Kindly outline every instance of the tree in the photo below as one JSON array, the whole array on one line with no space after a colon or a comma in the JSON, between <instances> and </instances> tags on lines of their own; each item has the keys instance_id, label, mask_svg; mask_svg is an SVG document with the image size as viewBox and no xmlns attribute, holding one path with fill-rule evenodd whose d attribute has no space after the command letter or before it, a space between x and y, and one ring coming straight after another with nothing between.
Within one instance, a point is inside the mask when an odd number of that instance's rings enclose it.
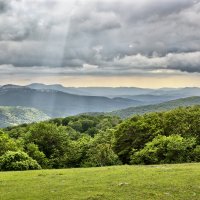
<instances>
[{"instance_id":1,"label":"tree","mask_svg":"<svg viewBox=\"0 0 200 200\"><path fill-rule=\"evenodd\" d=\"M163 125L161 116L157 113L153 113L149 115L148 114L148 118L146 115L142 116L134 116L133 118L126 120L118 126L118 127L115 132L115 138L114 149L117 154L122 162L124 163L128 163L130 162L130 158L131 152L133 148L138 150L143 148L145 144L146 143L150 141L156 136L163 133Z\"/></svg>"},{"instance_id":2,"label":"tree","mask_svg":"<svg viewBox=\"0 0 200 200\"><path fill-rule=\"evenodd\" d=\"M110 144L99 144L96 146L92 146L87 152L86 159L83 161L82 166L85 167L96 167L107 166L120 164L120 162L117 155L116 155L112 149Z\"/></svg>"},{"instance_id":3,"label":"tree","mask_svg":"<svg viewBox=\"0 0 200 200\"><path fill-rule=\"evenodd\" d=\"M64 156L67 153L69 144L69 137L66 131L66 128L61 126L57 127L57 125L43 122L41 123L35 124L31 127L29 131L26 139L28 144L29 143L33 143L37 145L40 151L44 153L46 157L49 161L49 167L58 168L65 167L65 163Z\"/></svg>"},{"instance_id":4,"label":"tree","mask_svg":"<svg viewBox=\"0 0 200 200\"><path fill-rule=\"evenodd\" d=\"M39 163L42 168L47 168L48 166L48 160L43 152L40 151L37 145L33 143L30 143L26 145L25 150L28 155Z\"/></svg>"},{"instance_id":5,"label":"tree","mask_svg":"<svg viewBox=\"0 0 200 200\"><path fill-rule=\"evenodd\" d=\"M5 153L10 150L11 151L17 151L18 149L22 149L22 148L19 143L16 143L16 141L8 136L8 134L6 134L1 131L0 132L0 156L4 154Z\"/></svg>"},{"instance_id":6,"label":"tree","mask_svg":"<svg viewBox=\"0 0 200 200\"><path fill-rule=\"evenodd\" d=\"M179 135L162 136L160 135L156 137L152 140L153 141L147 143L145 147L139 151L134 152L136 151L133 148L133 154L131 158L131 163L134 164L147 164L178 163L188 162L192 161L192 157L191 153L195 146L196 146L196 142L195 138L184 138Z\"/></svg>"}]
</instances>

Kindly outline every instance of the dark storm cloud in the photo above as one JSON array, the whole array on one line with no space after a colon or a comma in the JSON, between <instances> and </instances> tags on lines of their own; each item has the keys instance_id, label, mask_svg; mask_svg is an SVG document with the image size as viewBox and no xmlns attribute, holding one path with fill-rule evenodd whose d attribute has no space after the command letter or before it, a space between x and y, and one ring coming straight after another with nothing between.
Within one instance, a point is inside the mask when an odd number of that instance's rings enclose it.
<instances>
[{"instance_id":1,"label":"dark storm cloud","mask_svg":"<svg viewBox=\"0 0 200 200\"><path fill-rule=\"evenodd\" d=\"M0 14L3 13L4 13L8 10L9 6L9 0L8 1L2 0L0 0Z\"/></svg>"},{"instance_id":2,"label":"dark storm cloud","mask_svg":"<svg viewBox=\"0 0 200 200\"><path fill-rule=\"evenodd\" d=\"M139 0L135 1L127 0L122 1L116 0L104 1L106 0L81 0L77 1L49 0L32 0L28 1L23 0L19 1L15 0L5 1L0 0L0 65L3 65L4 72L6 67L21 73L23 68L25 73L33 73L34 67L41 67L45 73L50 70L55 74L58 70L53 68L64 68L65 73L80 74L86 73L95 74L129 74L142 73L149 74L154 71L165 70L189 72L200 72L200 44L200 0Z\"/></svg>"},{"instance_id":3,"label":"dark storm cloud","mask_svg":"<svg viewBox=\"0 0 200 200\"><path fill-rule=\"evenodd\" d=\"M171 55L173 54L168 55L168 62L167 67L168 69L172 69L179 70L185 72L196 72L200 73L200 52L193 52L191 53L184 53L175 55Z\"/></svg>"}]
</instances>

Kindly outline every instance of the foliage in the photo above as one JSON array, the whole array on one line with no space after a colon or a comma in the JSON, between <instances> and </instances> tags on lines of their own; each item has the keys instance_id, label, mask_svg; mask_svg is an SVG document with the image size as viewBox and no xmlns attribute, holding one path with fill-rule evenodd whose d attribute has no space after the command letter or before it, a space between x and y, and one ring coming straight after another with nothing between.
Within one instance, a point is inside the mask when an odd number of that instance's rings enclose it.
<instances>
[{"instance_id":1,"label":"foliage","mask_svg":"<svg viewBox=\"0 0 200 200\"><path fill-rule=\"evenodd\" d=\"M196 142L194 138L189 138L185 139L179 135L164 136L158 135L160 136L155 137L152 141L147 143L145 147L139 151L135 152L131 158L131 163L134 164L158 164L173 163L177 163L190 162L192 159L191 151L195 146Z\"/></svg>"},{"instance_id":2,"label":"foliage","mask_svg":"<svg viewBox=\"0 0 200 200\"><path fill-rule=\"evenodd\" d=\"M36 144L32 143L28 143L25 148L26 151L29 156L38 162L42 168L47 168L48 166L48 160L43 152L39 150L38 146Z\"/></svg>"},{"instance_id":3,"label":"foliage","mask_svg":"<svg viewBox=\"0 0 200 200\"><path fill-rule=\"evenodd\" d=\"M17 142L13 139L8 136L8 134L6 134L1 131L0 132L0 156L7 152L8 151L15 151L19 149L20 148L20 144L19 141Z\"/></svg>"},{"instance_id":4,"label":"foliage","mask_svg":"<svg viewBox=\"0 0 200 200\"><path fill-rule=\"evenodd\" d=\"M41 111L34 108L29 108L18 106L0 106L0 127L4 127L16 125L35 122L43 120L47 120L50 118L46 114Z\"/></svg>"},{"instance_id":5,"label":"foliage","mask_svg":"<svg viewBox=\"0 0 200 200\"><path fill-rule=\"evenodd\" d=\"M189 138L191 137L196 139L196 145L200 145L200 125L199 127L200 119L200 106L193 106L195 107L180 108L170 111L158 113L154 113L146 114L142 116L134 116L130 119L126 120L118 126L115 132L115 141L114 148L120 159L124 163L130 163L130 157L132 153L133 148L135 152L139 151L143 149L147 143L151 142L153 139L159 135L169 136L172 135L179 135L184 138Z\"/></svg>"},{"instance_id":6,"label":"foliage","mask_svg":"<svg viewBox=\"0 0 200 200\"><path fill-rule=\"evenodd\" d=\"M200 106L192 106L194 107L180 108L165 112L145 114L141 116L136 115L129 119L122 121L117 117L101 115L97 116L83 115L52 119L48 121L38 123L26 124L14 127L5 128L0 134L0 156L5 154L9 151L23 151L43 168L90 167L124 164L146 164L169 163L196 162L200 162Z\"/></svg>"},{"instance_id":7,"label":"foliage","mask_svg":"<svg viewBox=\"0 0 200 200\"><path fill-rule=\"evenodd\" d=\"M174 109L181 107L185 107L195 105L200 105L200 97L198 96L192 96L194 97L190 97L173 100L170 101L157 104L150 105L146 105L134 107L131 107L123 109L117 110L110 112L111 115L118 116L123 119L128 118L134 115L142 115L147 113L156 112L166 111Z\"/></svg>"},{"instance_id":8,"label":"foliage","mask_svg":"<svg viewBox=\"0 0 200 200\"><path fill-rule=\"evenodd\" d=\"M114 153L110 144L99 144L96 146L92 146L87 152L87 156L86 154L87 159L85 159L82 165L82 166L87 167L100 167L105 166L116 165L120 164L120 162L117 155Z\"/></svg>"},{"instance_id":9,"label":"foliage","mask_svg":"<svg viewBox=\"0 0 200 200\"><path fill-rule=\"evenodd\" d=\"M0 170L3 171L7 171L12 170L16 171L27 170L41 169L40 165L34 160L25 153L26 152L19 151L13 152L15 151L7 151L5 154L0 157Z\"/></svg>"},{"instance_id":10,"label":"foliage","mask_svg":"<svg viewBox=\"0 0 200 200\"><path fill-rule=\"evenodd\" d=\"M42 122L42 123L35 124L30 128L28 133L27 134L26 141L29 143L33 143L37 145L40 151L44 153L45 157L49 159L49 165L54 168L58 168L66 165L64 164L65 160L65 156L68 150L69 138L65 129L65 127L59 126L54 125L56 124L51 124Z\"/></svg>"}]
</instances>

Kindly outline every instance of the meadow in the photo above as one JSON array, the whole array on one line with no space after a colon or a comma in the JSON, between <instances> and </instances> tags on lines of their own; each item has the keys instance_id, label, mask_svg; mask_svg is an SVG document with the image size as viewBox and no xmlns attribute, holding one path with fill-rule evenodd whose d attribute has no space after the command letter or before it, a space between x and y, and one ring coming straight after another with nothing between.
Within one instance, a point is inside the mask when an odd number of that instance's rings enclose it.
<instances>
[{"instance_id":1,"label":"meadow","mask_svg":"<svg viewBox=\"0 0 200 200\"><path fill-rule=\"evenodd\" d=\"M61 169L24 171L0 172L0 200L52 200L131 200L200 200L200 164L194 163L192 164L150 165L143 166L141 165L134 166L128 165L93 168L83 168Z\"/></svg>"}]
</instances>

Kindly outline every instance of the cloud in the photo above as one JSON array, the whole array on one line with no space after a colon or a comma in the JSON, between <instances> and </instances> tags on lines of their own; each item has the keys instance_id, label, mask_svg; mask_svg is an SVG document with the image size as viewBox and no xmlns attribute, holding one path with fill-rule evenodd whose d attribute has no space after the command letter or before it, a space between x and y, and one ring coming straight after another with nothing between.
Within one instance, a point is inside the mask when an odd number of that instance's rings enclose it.
<instances>
[{"instance_id":1,"label":"cloud","mask_svg":"<svg viewBox=\"0 0 200 200\"><path fill-rule=\"evenodd\" d=\"M9 6L9 0L5 1L4 0L0 0L0 14L4 13L8 10Z\"/></svg>"},{"instance_id":2,"label":"cloud","mask_svg":"<svg viewBox=\"0 0 200 200\"><path fill-rule=\"evenodd\" d=\"M167 68L169 69L173 69L182 71L187 72L196 72L200 73L200 52L193 52L189 53L183 53L172 55L174 54L168 54L167 57L168 65L167 63Z\"/></svg>"},{"instance_id":3,"label":"cloud","mask_svg":"<svg viewBox=\"0 0 200 200\"><path fill-rule=\"evenodd\" d=\"M126 0L122 1L116 0L76 0L78 1L71 0L67 1L59 0L32 0L28 1L22 0L10 0L6 1L0 0L0 64L4 69L1 74L6 73L11 73L38 74L33 70L40 69L40 73L50 75L62 72L65 74L121 75L138 74L166 73L186 73L200 72L199 62L200 60L200 0L134 0L136 1ZM9 72L5 72L8 67Z\"/></svg>"},{"instance_id":4,"label":"cloud","mask_svg":"<svg viewBox=\"0 0 200 200\"><path fill-rule=\"evenodd\" d=\"M154 56L150 57L144 56L140 54L129 56L122 58L118 58L120 57L115 58L113 62L108 62L105 67L100 67L96 65L85 63L81 66L77 67L60 67L38 66L29 67L25 66L21 67L16 67L12 65L0 65L1 75L9 75L44 76L53 76L57 75L61 76L74 75L83 76L87 75L104 76L127 76L136 75L140 76L143 75L148 76L167 75L165 76L172 75L176 75L187 72L192 73L200 73L200 52L194 52L192 53L170 53L165 56L160 57L155 54Z\"/></svg>"},{"instance_id":5,"label":"cloud","mask_svg":"<svg viewBox=\"0 0 200 200\"><path fill-rule=\"evenodd\" d=\"M114 63L115 67L119 67L119 69L126 69L127 71L133 69L139 69L147 71L156 71L160 70L164 73L169 70L174 70L186 72L200 72L200 50L199 52L179 53L170 53L162 57L156 56L149 57L139 54L131 56L127 56L121 59L117 58L115 58Z\"/></svg>"}]
</instances>

